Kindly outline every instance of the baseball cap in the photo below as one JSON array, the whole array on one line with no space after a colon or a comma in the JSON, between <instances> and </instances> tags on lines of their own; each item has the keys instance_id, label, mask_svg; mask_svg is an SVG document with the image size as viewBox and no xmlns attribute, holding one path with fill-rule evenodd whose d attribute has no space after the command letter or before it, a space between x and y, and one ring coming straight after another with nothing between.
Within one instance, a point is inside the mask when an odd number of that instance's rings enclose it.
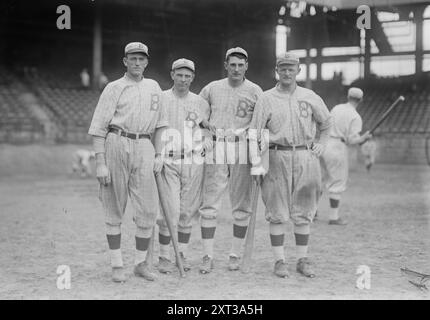
<instances>
[{"instance_id":1,"label":"baseball cap","mask_svg":"<svg viewBox=\"0 0 430 320\"><path fill-rule=\"evenodd\" d=\"M140 42L130 42L132 43L128 43L125 47L125 54L140 52L145 54L145 55L149 57L148 48L146 45Z\"/></svg>"},{"instance_id":2,"label":"baseball cap","mask_svg":"<svg viewBox=\"0 0 430 320\"><path fill-rule=\"evenodd\" d=\"M247 51L240 47L234 47L236 48L231 48L227 50L225 57L226 59L232 54L236 53L244 55L248 60L248 56Z\"/></svg>"},{"instance_id":3,"label":"baseball cap","mask_svg":"<svg viewBox=\"0 0 430 320\"><path fill-rule=\"evenodd\" d=\"M291 52L285 52L277 57L276 61L276 65L285 64L299 64L300 62L299 56Z\"/></svg>"},{"instance_id":4,"label":"baseball cap","mask_svg":"<svg viewBox=\"0 0 430 320\"><path fill-rule=\"evenodd\" d=\"M363 97L363 91L360 89L355 87L351 87L348 91L348 97L358 99L362 99Z\"/></svg>"},{"instance_id":5,"label":"baseball cap","mask_svg":"<svg viewBox=\"0 0 430 320\"><path fill-rule=\"evenodd\" d=\"M193 61L183 58L175 60L172 64L172 70L178 69L181 68L187 68L194 72L195 72L195 66Z\"/></svg>"}]
</instances>

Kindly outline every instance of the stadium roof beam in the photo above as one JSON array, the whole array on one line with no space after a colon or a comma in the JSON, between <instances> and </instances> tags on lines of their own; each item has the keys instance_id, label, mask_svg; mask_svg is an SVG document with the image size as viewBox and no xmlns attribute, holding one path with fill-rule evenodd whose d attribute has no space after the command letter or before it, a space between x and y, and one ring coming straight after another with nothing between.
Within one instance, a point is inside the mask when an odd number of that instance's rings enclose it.
<instances>
[{"instance_id":1,"label":"stadium roof beam","mask_svg":"<svg viewBox=\"0 0 430 320\"><path fill-rule=\"evenodd\" d=\"M335 7L338 9L355 9L362 5L367 5L374 8L379 7L389 7L405 5L411 5L423 3L429 4L429 0L370 0L312 0L306 0L306 2L311 4L329 7Z\"/></svg>"},{"instance_id":2,"label":"stadium roof beam","mask_svg":"<svg viewBox=\"0 0 430 320\"><path fill-rule=\"evenodd\" d=\"M376 14L375 10L372 10L372 17L371 15L372 26L370 30L370 37L374 40L376 45L381 53L388 54L393 52L392 46L391 46L379 20L377 15Z\"/></svg>"}]
</instances>

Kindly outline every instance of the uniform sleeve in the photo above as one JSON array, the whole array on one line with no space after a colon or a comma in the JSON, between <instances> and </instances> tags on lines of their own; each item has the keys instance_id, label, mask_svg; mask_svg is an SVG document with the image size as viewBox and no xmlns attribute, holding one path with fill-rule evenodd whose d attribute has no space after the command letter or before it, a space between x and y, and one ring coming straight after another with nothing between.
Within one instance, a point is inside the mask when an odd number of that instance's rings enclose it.
<instances>
[{"instance_id":1,"label":"uniform sleeve","mask_svg":"<svg viewBox=\"0 0 430 320\"><path fill-rule=\"evenodd\" d=\"M108 131L108 127L113 117L116 110L116 106L121 92L120 87L113 85L110 82L105 88L102 93L95 109L88 133L89 134L95 136L106 137Z\"/></svg>"},{"instance_id":2,"label":"uniform sleeve","mask_svg":"<svg viewBox=\"0 0 430 320\"><path fill-rule=\"evenodd\" d=\"M208 103L205 99L201 98L200 97L199 106L199 118L200 122L203 120L207 120L208 122L210 115L210 107Z\"/></svg>"},{"instance_id":3,"label":"uniform sleeve","mask_svg":"<svg viewBox=\"0 0 430 320\"><path fill-rule=\"evenodd\" d=\"M158 112L158 116L156 126L156 128L159 128L169 126L168 115L168 107L167 102L165 97L162 93L162 91L159 85L157 83L156 85L156 90L159 97L160 104Z\"/></svg>"},{"instance_id":4,"label":"uniform sleeve","mask_svg":"<svg viewBox=\"0 0 430 320\"><path fill-rule=\"evenodd\" d=\"M332 123L332 117L326 105L321 97L315 95L314 103L311 104L313 115L317 125L317 129L320 134L318 142L324 145L327 143L329 136L330 130Z\"/></svg>"},{"instance_id":5,"label":"uniform sleeve","mask_svg":"<svg viewBox=\"0 0 430 320\"><path fill-rule=\"evenodd\" d=\"M199 95L210 104L210 84L209 84L205 86L201 91Z\"/></svg>"},{"instance_id":6,"label":"uniform sleeve","mask_svg":"<svg viewBox=\"0 0 430 320\"><path fill-rule=\"evenodd\" d=\"M266 124L270 119L270 105L265 103L266 99L264 96L260 96L255 105L255 106L252 118L249 129L249 140L255 139L260 140L261 138L261 134L262 130L266 128Z\"/></svg>"}]
</instances>

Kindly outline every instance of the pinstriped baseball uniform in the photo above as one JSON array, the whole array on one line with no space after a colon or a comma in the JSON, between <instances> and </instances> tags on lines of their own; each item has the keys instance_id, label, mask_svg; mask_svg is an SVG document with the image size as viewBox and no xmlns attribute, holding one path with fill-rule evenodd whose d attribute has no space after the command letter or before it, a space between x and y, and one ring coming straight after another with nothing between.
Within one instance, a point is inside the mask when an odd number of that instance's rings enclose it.
<instances>
[{"instance_id":1,"label":"pinstriped baseball uniform","mask_svg":"<svg viewBox=\"0 0 430 320\"><path fill-rule=\"evenodd\" d=\"M328 190L332 194L340 194L346 190L348 177L348 149L347 145L351 137L360 133L362 129L362 121L361 117L353 106L348 103L335 106L331 111L331 114L333 118L333 124L327 146L320 160L323 173L323 182Z\"/></svg>"},{"instance_id":2,"label":"pinstriped baseball uniform","mask_svg":"<svg viewBox=\"0 0 430 320\"><path fill-rule=\"evenodd\" d=\"M201 203L203 176L203 159L201 159L200 164L191 161L185 164L183 159L174 159L167 157L165 163L161 176L162 183L158 185L161 190L160 195L172 203L170 207L176 211L168 214L173 215L171 220L174 225L178 224L183 228L191 228L193 220L198 218L198 210ZM162 92L163 107L165 105L168 115L169 127L180 132L181 141L176 140L174 144L166 152L172 150L174 154L179 155L183 153L184 135L184 127L191 130L194 134L198 130L200 130L199 125L202 119L208 119L209 105L203 98L189 91L185 97L177 97L171 89ZM166 222L162 218L157 222L161 225L167 227ZM192 157L202 157L198 154L194 153Z\"/></svg>"},{"instance_id":3,"label":"pinstriped baseball uniform","mask_svg":"<svg viewBox=\"0 0 430 320\"><path fill-rule=\"evenodd\" d=\"M103 91L97 104L89 130L90 135L105 137L106 163L111 175L111 182L108 186L100 185L100 198L106 214L106 223L110 225L120 225L124 214L127 201L129 196L135 210L134 219L137 226L144 228L151 228L155 223L159 210L159 199L153 169L155 153L154 148L150 140L145 138L133 140L114 133L108 133L108 126L113 125L120 128L129 133L152 134L158 128L168 125L167 113L161 102L161 89L156 81L145 78L137 82L125 75L123 77L108 84Z\"/></svg>"},{"instance_id":4,"label":"pinstriped baseball uniform","mask_svg":"<svg viewBox=\"0 0 430 320\"><path fill-rule=\"evenodd\" d=\"M285 223L290 217L295 224L308 223L312 220L317 208L321 186L321 177L319 159L309 150L284 151L276 150L269 150L269 170L262 183L262 198L266 208L266 219L273 223ZM314 141L317 128L322 132L329 130L331 123L330 113L322 99L311 90L298 86L291 95L280 91L276 87L264 92L261 98L257 101L250 129L256 129L258 134L263 129L269 129L269 143L285 146L292 145L309 145Z\"/></svg>"},{"instance_id":5,"label":"pinstriped baseball uniform","mask_svg":"<svg viewBox=\"0 0 430 320\"><path fill-rule=\"evenodd\" d=\"M235 150L234 163L227 162L227 158L224 158L223 164L205 164L205 171L203 203L200 209L200 214L207 219L214 219L220 209L222 201L222 195L229 184L230 199L232 206L232 212L234 219L239 220L247 219L251 213L251 185L250 166L248 160L246 164L240 164L238 151ZM210 104L210 114L209 123L213 125L218 129L225 129L225 135L232 135L234 130L247 130L251 121L255 104L262 92L261 88L256 84L246 79L239 87L233 87L229 85L228 78L214 81L203 88L200 94ZM216 156L216 151L206 156ZM225 145L216 143L215 147ZM240 147L236 143L236 149Z\"/></svg>"}]
</instances>

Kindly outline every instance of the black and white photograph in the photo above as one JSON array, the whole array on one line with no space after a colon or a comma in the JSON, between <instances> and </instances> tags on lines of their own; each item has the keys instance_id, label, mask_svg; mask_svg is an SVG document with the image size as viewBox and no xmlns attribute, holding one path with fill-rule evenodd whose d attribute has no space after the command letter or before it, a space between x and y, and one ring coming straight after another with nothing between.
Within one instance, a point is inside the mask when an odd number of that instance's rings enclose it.
<instances>
[{"instance_id":1,"label":"black and white photograph","mask_svg":"<svg viewBox=\"0 0 430 320\"><path fill-rule=\"evenodd\" d=\"M430 300L430 63L430 1L415 0L1 0L0 7L0 300L122 300L163 301L154 309L162 319L264 316L270 311L264 302L279 300Z\"/></svg>"}]
</instances>

